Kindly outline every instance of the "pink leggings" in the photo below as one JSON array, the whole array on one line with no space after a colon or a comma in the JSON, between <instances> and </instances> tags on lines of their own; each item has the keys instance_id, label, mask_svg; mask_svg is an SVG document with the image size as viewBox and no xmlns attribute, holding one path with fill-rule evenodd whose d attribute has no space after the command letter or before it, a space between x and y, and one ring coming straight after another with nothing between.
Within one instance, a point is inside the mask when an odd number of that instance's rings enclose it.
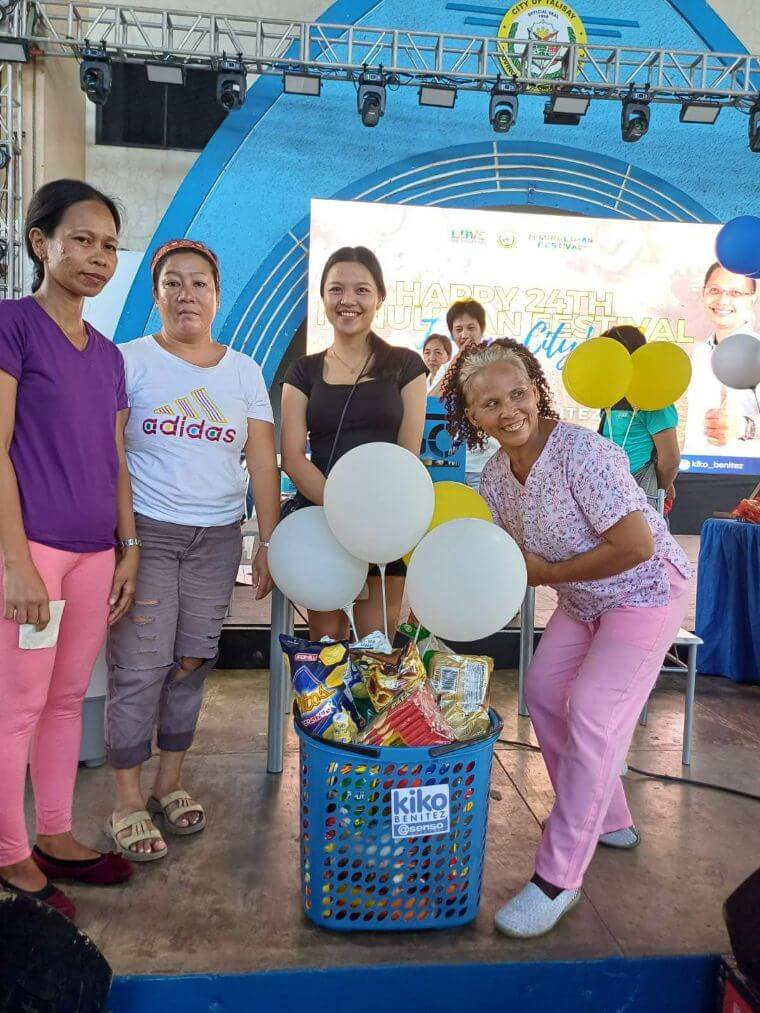
<instances>
[{"instance_id":1,"label":"pink leggings","mask_svg":"<svg viewBox=\"0 0 760 1013\"><path fill-rule=\"evenodd\" d=\"M72 828L72 804L81 735L81 709L93 666L105 637L109 610L108 599L114 572L114 550L85 553L67 552L30 541L31 557L46 586L50 600L66 600L56 647L38 649L18 649L19 625L0 617L0 814L0 867L15 864L29 857L30 851L24 816L24 795L27 760L29 756L37 818L37 833L47 835L61 834ZM0 616L5 607L0 589Z\"/></svg>"},{"instance_id":2,"label":"pink leggings","mask_svg":"<svg viewBox=\"0 0 760 1013\"><path fill-rule=\"evenodd\" d=\"M686 580L668 566L672 596L669 605L653 608L620 606L605 613L595 622L582 622L557 609L548 624L526 676L526 700L555 794L555 803L544 829L535 864L536 873L552 884L567 889L579 887L596 848L599 835L633 825L620 776L636 723L685 615L688 601Z\"/></svg>"}]
</instances>

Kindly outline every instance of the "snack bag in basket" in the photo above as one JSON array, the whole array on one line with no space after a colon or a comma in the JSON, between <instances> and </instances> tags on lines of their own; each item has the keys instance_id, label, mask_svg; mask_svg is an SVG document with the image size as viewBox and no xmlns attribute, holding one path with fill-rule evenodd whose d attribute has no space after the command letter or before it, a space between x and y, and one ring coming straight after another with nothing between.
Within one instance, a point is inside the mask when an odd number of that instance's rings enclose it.
<instances>
[{"instance_id":1,"label":"snack bag in basket","mask_svg":"<svg viewBox=\"0 0 760 1013\"><path fill-rule=\"evenodd\" d=\"M354 741L358 733L359 719L350 696L346 691L345 682L348 672L348 642L319 643L280 635L280 642L287 661L303 727L313 734L334 741Z\"/></svg>"},{"instance_id":2,"label":"snack bag in basket","mask_svg":"<svg viewBox=\"0 0 760 1013\"><path fill-rule=\"evenodd\" d=\"M374 711L379 713L389 706L396 697L411 690L426 680L426 673L415 643L410 642L404 648L396 650L389 654L366 651L356 651L352 656L352 663L362 678Z\"/></svg>"},{"instance_id":3,"label":"snack bag in basket","mask_svg":"<svg viewBox=\"0 0 760 1013\"><path fill-rule=\"evenodd\" d=\"M430 680L441 710L455 731L458 740L465 741L487 734L491 726L489 714L489 691L490 677L493 670L493 659L483 656L464 656L448 653L435 653L430 664Z\"/></svg>"},{"instance_id":4,"label":"snack bag in basket","mask_svg":"<svg viewBox=\"0 0 760 1013\"><path fill-rule=\"evenodd\" d=\"M375 716L375 710L369 697L368 689L354 660L364 652L370 652L389 655L393 652L391 643L382 631L374 631L349 647L349 671L346 685L351 695L357 712L361 720L360 729Z\"/></svg>"},{"instance_id":5,"label":"snack bag in basket","mask_svg":"<svg viewBox=\"0 0 760 1013\"><path fill-rule=\"evenodd\" d=\"M394 746L429 746L446 744L456 740L455 732L439 709L429 682L423 681L410 691L399 696L381 713L374 719L360 735L360 741L366 744L385 747Z\"/></svg>"}]
</instances>

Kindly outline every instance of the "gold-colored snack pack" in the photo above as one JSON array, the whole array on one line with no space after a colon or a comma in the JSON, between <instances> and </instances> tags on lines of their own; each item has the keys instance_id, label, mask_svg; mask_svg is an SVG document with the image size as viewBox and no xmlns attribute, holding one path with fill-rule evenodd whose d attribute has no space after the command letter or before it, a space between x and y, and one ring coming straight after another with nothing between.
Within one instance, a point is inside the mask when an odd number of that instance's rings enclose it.
<instances>
[{"instance_id":1,"label":"gold-colored snack pack","mask_svg":"<svg viewBox=\"0 0 760 1013\"><path fill-rule=\"evenodd\" d=\"M430 661L430 680L440 709L454 730L459 742L473 739L488 733L491 727L489 714L490 680L493 669L493 659L485 656L464 656L448 653L435 653Z\"/></svg>"},{"instance_id":2,"label":"gold-colored snack pack","mask_svg":"<svg viewBox=\"0 0 760 1013\"><path fill-rule=\"evenodd\" d=\"M395 698L410 691L425 680L426 674L416 645L412 642L390 654L366 651L351 652L351 662L362 678L374 711L379 713L389 706Z\"/></svg>"}]
</instances>

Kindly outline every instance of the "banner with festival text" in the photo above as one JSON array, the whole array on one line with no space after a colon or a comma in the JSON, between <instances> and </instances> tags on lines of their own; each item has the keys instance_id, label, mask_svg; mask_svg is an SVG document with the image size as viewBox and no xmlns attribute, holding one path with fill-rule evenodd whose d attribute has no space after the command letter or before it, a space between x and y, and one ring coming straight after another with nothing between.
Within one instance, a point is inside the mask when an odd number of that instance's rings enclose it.
<instances>
[{"instance_id":1,"label":"banner with festival text","mask_svg":"<svg viewBox=\"0 0 760 1013\"><path fill-rule=\"evenodd\" d=\"M731 435L720 446L707 436L706 414L727 402L709 367L711 340L716 324L715 310L705 292L704 277L713 260L717 225L629 221L497 210L466 210L373 203L314 200L311 206L309 273L308 352L324 350L333 339L319 295L319 281L326 258L340 246L366 245L376 253L382 265L388 294L374 324L378 334L390 343L420 350L429 333L446 333L446 311L456 299L475 298L486 308L486 338L508 337L523 343L541 360L563 419L597 429L599 413L577 406L564 391L560 373L569 354L580 343L617 324L632 324L641 329L649 341L674 341L691 355L694 373L689 390L679 403L679 442L683 451L682 469L705 474L760 473L760 425L755 439L747 439L743 418L736 421ZM730 301L737 290L730 287L722 299L721 313L734 315L737 330L758 335L757 302L748 294L753 284L747 279L740 298Z\"/></svg>"}]
</instances>

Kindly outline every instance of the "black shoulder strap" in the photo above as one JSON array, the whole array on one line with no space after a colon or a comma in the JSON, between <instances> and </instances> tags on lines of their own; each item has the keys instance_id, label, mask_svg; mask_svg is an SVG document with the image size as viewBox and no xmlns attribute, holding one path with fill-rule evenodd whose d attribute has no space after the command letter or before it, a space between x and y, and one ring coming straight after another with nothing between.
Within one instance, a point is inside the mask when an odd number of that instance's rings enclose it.
<instances>
[{"instance_id":1,"label":"black shoulder strap","mask_svg":"<svg viewBox=\"0 0 760 1013\"><path fill-rule=\"evenodd\" d=\"M342 430L348 408L358 384L364 376L373 354L373 349L371 346L369 353L362 367L347 396L339 421L336 431L330 455L326 469L325 476L329 475L334 459L338 443Z\"/></svg>"}]
</instances>

